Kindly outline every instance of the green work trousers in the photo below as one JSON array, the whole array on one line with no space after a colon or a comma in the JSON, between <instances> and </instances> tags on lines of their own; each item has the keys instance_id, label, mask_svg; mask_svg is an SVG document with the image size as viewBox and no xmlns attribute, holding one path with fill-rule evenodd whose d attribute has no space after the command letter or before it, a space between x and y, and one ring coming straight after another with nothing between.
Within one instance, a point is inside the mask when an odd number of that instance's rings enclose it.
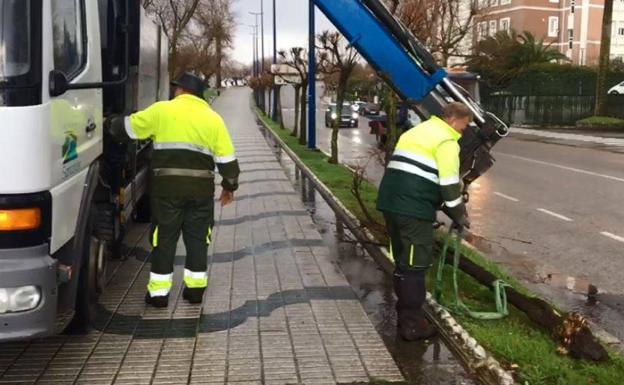
<instances>
[{"instance_id":1,"label":"green work trousers","mask_svg":"<svg viewBox=\"0 0 624 385\"><path fill-rule=\"evenodd\" d=\"M423 316L422 306L426 297L425 276L426 272L433 262L433 222L389 213L384 213L387 230L390 237L390 251L395 263L395 269L393 282L397 300L396 308L399 327L409 330L417 328L421 323Z\"/></svg>"},{"instance_id":2,"label":"green work trousers","mask_svg":"<svg viewBox=\"0 0 624 385\"><path fill-rule=\"evenodd\" d=\"M167 295L171 287L172 274L174 270L174 262L178 240L181 233L186 249L186 257L184 275L184 284L190 288L205 288L207 284L207 252L211 239L211 234L214 223L214 196L200 198L169 198L153 197L151 201L152 217L152 228L151 241L153 248L151 259L151 272L148 290L152 296Z\"/></svg>"}]
</instances>

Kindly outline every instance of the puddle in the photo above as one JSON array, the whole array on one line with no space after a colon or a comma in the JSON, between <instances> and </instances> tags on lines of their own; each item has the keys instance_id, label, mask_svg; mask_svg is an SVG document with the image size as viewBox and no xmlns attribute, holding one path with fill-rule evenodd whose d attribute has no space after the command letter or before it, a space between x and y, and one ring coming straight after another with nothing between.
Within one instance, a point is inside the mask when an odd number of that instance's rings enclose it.
<instances>
[{"instance_id":1,"label":"puddle","mask_svg":"<svg viewBox=\"0 0 624 385\"><path fill-rule=\"evenodd\" d=\"M265 138L273 147L274 153L298 192L302 201L322 236L326 245L346 276L351 286L358 296L364 308L409 384L432 384L465 385L474 384L459 362L439 338L435 338L429 341L408 343L396 337L396 326L395 299L391 279L366 253L356 241L354 236L343 226L319 193L314 189L312 184L297 168L293 161L279 147L275 146L272 138L265 133ZM264 133L264 127L259 129Z\"/></svg>"}]
</instances>

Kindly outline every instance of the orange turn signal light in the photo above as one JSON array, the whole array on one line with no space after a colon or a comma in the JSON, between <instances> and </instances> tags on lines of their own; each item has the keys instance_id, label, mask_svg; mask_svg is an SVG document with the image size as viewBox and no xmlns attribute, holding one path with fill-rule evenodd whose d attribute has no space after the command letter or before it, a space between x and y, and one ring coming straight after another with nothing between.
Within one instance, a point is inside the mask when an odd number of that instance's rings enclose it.
<instances>
[{"instance_id":1,"label":"orange turn signal light","mask_svg":"<svg viewBox=\"0 0 624 385\"><path fill-rule=\"evenodd\" d=\"M41 224L41 212L39 208L27 208L25 209L18 209L0 210L0 231L20 231L37 229Z\"/></svg>"}]
</instances>

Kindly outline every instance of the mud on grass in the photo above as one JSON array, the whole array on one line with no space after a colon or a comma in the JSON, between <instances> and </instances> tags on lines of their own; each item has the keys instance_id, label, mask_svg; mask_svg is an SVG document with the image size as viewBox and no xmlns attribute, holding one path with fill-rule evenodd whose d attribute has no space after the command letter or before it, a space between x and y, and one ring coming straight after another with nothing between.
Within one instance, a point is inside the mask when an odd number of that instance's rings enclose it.
<instances>
[{"instance_id":1,"label":"mud on grass","mask_svg":"<svg viewBox=\"0 0 624 385\"><path fill-rule=\"evenodd\" d=\"M557 354L557 345L548 334L537 328L521 311L509 304L510 315L502 320L475 320L461 314L453 314L456 318L473 337L508 369L514 368L516 381L521 384L542 385L622 385L624 377L624 358L612 352L609 363L597 363L577 360ZM363 213L351 191L353 173L349 169L341 165L330 164L327 157L321 152L311 151L298 143L298 139L290 135L290 130L280 129L278 125L256 110L265 125L271 128L310 169L341 201L354 215L363 220ZM458 279L462 300L475 311L492 311L494 307L493 292L463 272L459 272ZM473 249L462 247L462 254L499 278L504 280L521 293L531 295L529 291L508 275L497 265L489 261ZM375 186L365 182L362 189L362 197L370 213L382 224L384 218L375 208L377 190ZM452 285L451 268L447 266L444 276L443 303L452 303ZM430 290L435 277L435 269L430 269L428 276L428 286ZM436 235L438 242L443 242L445 235L441 232ZM383 235L376 234L383 240Z\"/></svg>"}]
</instances>

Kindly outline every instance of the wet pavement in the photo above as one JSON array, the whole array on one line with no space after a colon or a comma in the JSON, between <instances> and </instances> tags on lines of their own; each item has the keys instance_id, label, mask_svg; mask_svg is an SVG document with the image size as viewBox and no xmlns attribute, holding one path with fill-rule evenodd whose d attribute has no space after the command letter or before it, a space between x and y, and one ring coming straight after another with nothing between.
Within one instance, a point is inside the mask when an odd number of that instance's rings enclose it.
<instances>
[{"instance_id":1,"label":"wet pavement","mask_svg":"<svg viewBox=\"0 0 624 385\"><path fill-rule=\"evenodd\" d=\"M285 152L280 151L270 136L266 135L268 143L272 144L277 157L300 196L330 251L363 305L368 315L409 384L441 384L466 385L475 384L458 361L438 337L429 341L408 343L397 337L396 328L395 296L393 290L391 279L365 251L350 232L337 219L335 214L319 193L314 188L312 183L299 171L294 163Z\"/></svg>"},{"instance_id":2,"label":"wet pavement","mask_svg":"<svg viewBox=\"0 0 624 385\"><path fill-rule=\"evenodd\" d=\"M492 169L471 188L471 201L469 205L473 236L470 241L489 258L497 262L530 289L569 311L579 311L589 317L591 321L620 339L624 339L624 285L620 279L624 266L624 211L621 204L624 188L624 140L621 135L612 135L608 133L550 132L520 130L497 144L493 153L497 161ZM341 129L339 146L342 161L350 165L362 165L366 167L367 179L378 185L383 174L383 166L371 155L377 152L374 137L368 131L366 118L360 118L360 127L356 129ZM323 123L323 109L317 111L317 125L318 147L324 151L329 151L328 130ZM282 94L284 107L290 107L286 86ZM292 121L291 111L284 109L286 124ZM588 293L595 290L598 294L588 299ZM316 94L323 95L320 88Z\"/></svg>"},{"instance_id":3,"label":"wet pavement","mask_svg":"<svg viewBox=\"0 0 624 385\"><path fill-rule=\"evenodd\" d=\"M12 384L337 384L381 382L401 382L404 378L364 308L336 262L337 256L328 248L304 205L256 126L248 106L249 92L241 89L224 92L214 105L231 129L242 169L240 188L232 205L215 211L216 224L209 257L209 286L202 305L192 305L181 299L184 246L179 243L175 262L174 283L167 309L153 309L143 303L149 271L149 250L147 225L136 225L129 230L123 258L109 264L111 279L99 302L97 317L91 330L85 335L63 335L31 341L23 341L0 345L0 383ZM441 353L438 357L443 364L447 357Z\"/></svg>"}]
</instances>

